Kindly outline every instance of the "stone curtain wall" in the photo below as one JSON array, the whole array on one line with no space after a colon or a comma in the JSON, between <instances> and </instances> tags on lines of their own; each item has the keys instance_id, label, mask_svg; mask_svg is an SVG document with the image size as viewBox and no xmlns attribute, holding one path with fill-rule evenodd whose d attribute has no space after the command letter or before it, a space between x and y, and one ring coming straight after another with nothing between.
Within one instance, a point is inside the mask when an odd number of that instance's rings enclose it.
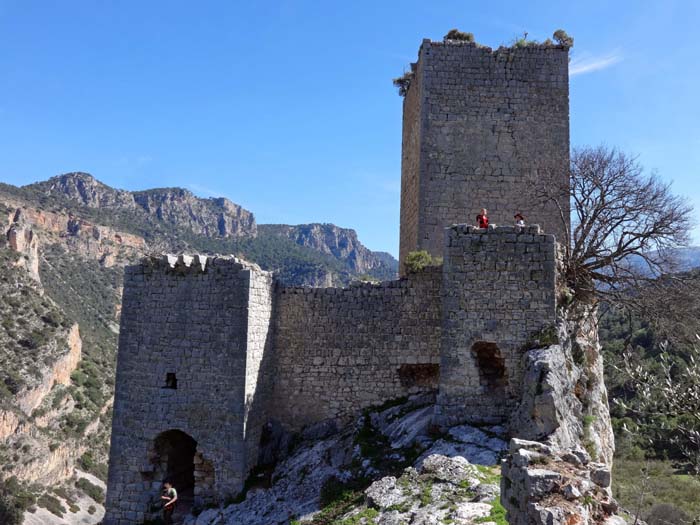
<instances>
[{"instance_id":1,"label":"stone curtain wall","mask_svg":"<svg viewBox=\"0 0 700 525\"><path fill-rule=\"evenodd\" d=\"M440 289L441 277L440 268L431 268L404 279L376 284L362 284L343 289L331 288L281 288L278 293L276 348L278 372L275 378L274 398L271 407L271 415L289 428L296 430L308 424L331 418L346 418L354 416L363 408L413 393L437 388L441 320Z\"/></svg>"},{"instance_id":2,"label":"stone curtain wall","mask_svg":"<svg viewBox=\"0 0 700 525\"><path fill-rule=\"evenodd\" d=\"M274 380L272 376L273 366L273 311L274 283L272 274L249 269L249 305L247 334L248 346L246 366L244 438L247 446L247 469L254 467L257 460L262 426L266 421L271 385Z\"/></svg>"},{"instance_id":3,"label":"stone curtain wall","mask_svg":"<svg viewBox=\"0 0 700 525\"><path fill-rule=\"evenodd\" d=\"M435 420L440 424L454 424L462 421L481 422L504 422L515 408L521 396L522 360L526 343L541 330L555 324L555 236L541 234L538 226L523 228L505 227L482 229L461 225L447 229L443 274L443 321L440 386Z\"/></svg>"},{"instance_id":4,"label":"stone curtain wall","mask_svg":"<svg viewBox=\"0 0 700 525\"><path fill-rule=\"evenodd\" d=\"M512 225L514 212L521 211L530 223L538 223L562 240L564 231L558 210L550 204L541 209L531 195L533 180L548 178L561 185L562 195L568 195L569 121L568 49L555 46L531 46L493 50L475 44L458 42L433 42L425 39L419 51L418 67L404 103L404 147L402 171L402 193L413 196L420 186L417 234L410 207L402 214L400 264L409 250L426 249L434 255L442 255L443 228L452 224L475 224L475 217L482 207L488 208L492 224ZM420 130L410 135L419 139L406 140L406 129L413 129L416 121L421 123ZM412 181L418 165L420 184ZM568 207L568 197L561 200Z\"/></svg>"},{"instance_id":5,"label":"stone curtain wall","mask_svg":"<svg viewBox=\"0 0 700 525\"><path fill-rule=\"evenodd\" d=\"M259 435L259 430L252 430L252 422L259 423L259 418L250 416L246 423L246 405L256 406L257 366L264 361L264 350L268 336L264 326L270 312L271 279L260 271L233 259L218 258L207 261L204 272L198 259L147 260L144 264L127 268L124 287L108 484L106 525L142 523L148 517L149 499L158 495L163 480L154 455L154 442L164 431L179 430L196 440L197 465L212 465L214 472L213 486L218 500L239 492L250 464L244 437ZM177 389L165 388L167 373L176 373ZM247 357L248 337L252 355Z\"/></svg>"},{"instance_id":6,"label":"stone curtain wall","mask_svg":"<svg viewBox=\"0 0 700 525\"><path fill-rule=\"evenodd\" d=\"M401 184L399 273L404 276L403 262L409 251L415 250L418 245L418 236L419 206L421 162L425 158L420 154L421 142L421 129L424 125L423 119L422 104L423 91L421 82L415 79L422 79L423 69L423 64L419 61L413 69L413 83L403 100L402 158L401 163Z\"/></svg>"}]
</instances>

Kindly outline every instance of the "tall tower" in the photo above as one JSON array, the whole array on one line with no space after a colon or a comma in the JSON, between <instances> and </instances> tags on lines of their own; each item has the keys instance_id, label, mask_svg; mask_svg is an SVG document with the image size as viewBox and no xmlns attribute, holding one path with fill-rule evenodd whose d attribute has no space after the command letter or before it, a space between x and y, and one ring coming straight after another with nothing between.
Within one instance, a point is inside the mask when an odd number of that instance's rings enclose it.
<instances>
[{"instance_id":1,"label":"tall tower","mask_svg":"<svg viewBox=\"0 0 700 525\"><path fill-rule=\"evenodd\" d=\"M564 221L568 222L569 104L568 69L568 46L547 44L493 50L471 42L450 40L435 42L425 39L419 50L418 60L413 66L403 105L402 175L400 237L400 273L407 254L415 250L426 250L435 256L443 255L444 227L460 223L474 224L480 209L487 208L491 222L498 225L512 225L515 212L521 212L530 224L539 223L546 232L555 234L558 240L564 241ZM559 206L552 202L544 204L532 195L537 180L560 192Z\"/></svg>"}]
</instances>

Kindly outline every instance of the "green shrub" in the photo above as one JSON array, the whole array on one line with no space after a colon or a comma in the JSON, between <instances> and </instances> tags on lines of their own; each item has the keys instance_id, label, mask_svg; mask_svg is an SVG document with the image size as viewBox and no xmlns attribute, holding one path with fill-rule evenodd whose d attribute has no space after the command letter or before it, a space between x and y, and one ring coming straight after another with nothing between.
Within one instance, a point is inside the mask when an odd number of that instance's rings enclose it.
<instances>
[{"instance_id":1,"label":"green shrub","mask_svg":"<svg viewBox=\"0 0 700 525\"><path fill-rule=\"evenodd\" d=\"M12 497L0 491L0 523L7 525L22 525L23 521L23 510L16 505Z\"/></svg>"},{"instance_id":2,"label":"green shrub","mask_svg":"<svg viewBox=\"0 0 700 525\"><path fill-rule=\"evenodd\" d=\"M516 48L521 48L537 45L540 43L536 40L532 39L528 39L528 32L524 32L522 36L517 36L512 40L510 46Z\"/></svg>"},{"instance_id":3,"label":"green shrub","mask_svg":"<svg viewBox=\"0 0 700 525\"><path fill-rule=\"evenodd\" d=\"M394 78L392 81L394 86L398 88L399 94L401 96L405 96L407 93L414 76L413 72L409 71L404 73L401 77Z\"/></svg>"},{"instance_id":4,"label":"green shrub","mask_svg":"<svg viewBox=\"0 0 700 525\"><path fill-rule=\"evenodd\" d=\"M567 47L573 47L574 43L574 39L567 34L565 30L559 29L554 32L553 37L557 44Z\"/></svg>"},{"instance_id":5,"label":"green shrub","mask_svg":"<svg viewBox=\"0 0 700 525\"><path fill-rule=\"evenodd\" d=\"M93 456L90 452L85 452L80 458L78 462L80 469L94 475L102 481L106 481L108 472L108 466L95 460Z\"/></svg>"},{"instance_id":6,"label":"green shrub","mask_svg":"<svg viewBox=\"0 0 700 525\"><path fill-rule=\"evenodd\" d=\"M475 41L473 33L469 32L463 32L456 29L452 29L442 38L445 40L450 40L471 42Z\"/></svg>"},{"instance_id":7,"label":"green shrub","mask_svg":"<svg viewBox=\"0 0 700 525\"><path fill-rule=\"evenodd\" d=\"M41 507L45 508L50 512L55 515L62 518L67 511L56 497L45 493L37 501L37 505Z\"/></svg>"},{"instance_id":8,"label":"green shrub","mask_svg":"<svg viewBox=\"0 0 700 525\"><path fill-rule=\"evenodd\" d=\"M105 496L104 491L102 488L94 484L85 478L81 478L76 481L75 486L91 498L96 502L102 504L104 501Z\"/></svg>"},{"instance_id":9,"label":"green shrub","mask_svg":"<svg viewBox=\"0 0 700 525\"><path fill-rule=\"evenodd\" d=\"M410 273L419 272L430 266L437 266L442 264L442 257L433 257L427 250L421 250L419 251L415 251L409 252L404 262L405 270Z\"/></svg>"},{"instance_id":10,"label":"green shrub","mask_svg":"<svg viewBox=\"0 0 700 525\"><path fill-rule=\"evenodd\" d=\"M529 350L537 348L543 348L554 345L559 344L559 339L557 330L555 326L550 325L545 327L540 330L529 335L528 339L524 346L524 350Z\"/></svg>"}]
</instances>

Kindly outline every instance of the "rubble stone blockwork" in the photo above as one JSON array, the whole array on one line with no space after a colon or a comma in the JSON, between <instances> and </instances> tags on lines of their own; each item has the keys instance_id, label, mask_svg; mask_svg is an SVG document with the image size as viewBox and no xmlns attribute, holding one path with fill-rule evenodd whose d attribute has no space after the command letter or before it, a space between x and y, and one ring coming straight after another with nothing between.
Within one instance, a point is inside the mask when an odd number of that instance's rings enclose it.
<instances>
[{"instance_id":1,"label":"rubble stone blockwork","mask_svg":"<svg viewBox=\"0 0 700 525\"><path fill-rule=\"evenodd\" d=\"M266 379L263 375L265 351L270 346L269 331L271 312L272 278L270 274L249 267L234 259L204 259L179 258L149 259L144 264L126 268L120 335L110 462L107 523L142 523L159 493L163 480L188 468L201 467L193 476L203 479L214 494L204 494L201 487L183 487L183 497L189 488L198 493L200 501L234 495L239 491L249 468L255 463L264 413L259 413L266 390ZM189 457L190 464L178 465L164 456L178 441L159 439L174 431L185 434L196 442L196 459ZM206 471L210 463L213 467L214 480Z\"/></svg>"},{"instance_id":2,"label":"rubble stone blockwork","mask_svg":"<svg viewBox=\"0 0 700 525\"><path fill-rule=\"evenodd\" d=\"M475 224L475 218L481 208L487 208L492 224L512 225L515 212L522 212L530 223L538 223L562 240L563 228L559 210L553 205L540 206L532 195L533 181L545 178L552 184L560 185L562 194L568 195L569 128L568 47L535 45L494 50L474 43L453 41L435 42L424 40L412 69L413 75L404 100L403 117L401 220L399 268L403 272L404 261L409 251L426 250L437 257L442 254L443 227L452 224ZM563 216L568 218L568 210L563 210Z\"/></svg>"},{"instance_id":3,"label":"rubble stone blockwork","mask_svg":"<svg viewBox=\"0 0 700 525\"><path fill-rule=\"evenodd\" d=\"M568 95L565 48L547 46L491 52L471 44L424 42L404 106L401 231L401 255L421 247L443 257L443 264L407 274L397 281L354 284L347 288L290 288L277 281L272 274L232 257L151 257L126 271L122 309L105 525L135 525L154 517L151 501L157 501L163 479L176 478L183 503L222 503L240 491L247 476L256 463L265 424L272 421L293 432L318 423L347 423L362 409L411 394L438 391L434 423L445 426L462 420L509 424L523 395L524 356L528 342L544 329L555 325L555 237L536 226L475 228L451 223L463 222L485 202L496 222L504 222L514 208L543 221L545 230L557 232L552 211L521 207L522 174L561 168L564 181L568 156Z\"/></svg>"},{"instance_id":4,"label":"rubble stone blockwork","mask_svg":"<svg viewBox=\"0 0 700 525\"><path fill-rule=\"evenodd\" d=\"M377 284L358 284L345 289L329 288L280 288L277 299L276 353L277 372L271 415L286 426L295 429L326 418L341 418L355 415L357 408L375 405L409 394L437 388L441 323L441 273L439 267L410 275L405 279Z\"/></svg>"},{"instance_id":5,"label":"rubble stone blockwork","mask_svg":"<svg viewBox=\"0 0 700 525\"><path fill-rule=\"evenodd\" d=\"M555 240L553 235L541 234L538 226L493 228L488 231L468 226L454 226L447 231L443 271L443 323L440 385L436 418L444 425L457 424L462 421L479 422L501 422L516 408L521 396L521 363L527 341L544 328L555 325Z\"/></svg>"}]
</instances>

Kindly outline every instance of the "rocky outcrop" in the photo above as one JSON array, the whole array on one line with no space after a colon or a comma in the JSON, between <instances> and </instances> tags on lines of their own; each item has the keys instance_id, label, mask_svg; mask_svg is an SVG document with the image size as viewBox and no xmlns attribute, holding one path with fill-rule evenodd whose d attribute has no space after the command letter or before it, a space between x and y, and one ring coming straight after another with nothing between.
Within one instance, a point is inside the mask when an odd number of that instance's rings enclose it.
<instances>
[{"instance_id":1,"label":"rocky outcrop","mask_svg":"<svg viewBox=\"0 0 700 525\"><path fill-rule=\"evenodd\" d=\"M558 449L536 442L514 439L510 443L509 455L502 465L502 501L508 512L509 524L514 525L532 525L573 524L582 525L608 523L616 523L617 504L612 500L610 467L601 463L591 462L588 454L580 449L568 450Z\"/></svg>"},{"instance_id":2,"label":"rocky outcrop","mask_svg":"<svg viewBox=\"0 0 700 525\"><path fill-rule=\"evenodd\" d=\"M18 428L20 423L20 419L18 415L12 410L0 410L0 440L3 440L14 433Z\"/></svg>"},{"instance_id":3,"label":"rocky outcrop","mask_svg":"<svg viewBox=\"0 0 700 525\"><path fill-rule=\"evenodd\" d=\"M82 172L74 172L53 177L48 180L27 186L45 195L68 199L91 208L135 208L133 197L129 192L112 188L95 179L92 175Z\"/></svg>"},{"instance_id":4,"label":"rocky outcrop","mask_svg":"<svg viewBox=\"0 0 700 525\"><path fill-rule=\"evenodd\" d=\"M225 198L214 198L204 199L197 197L190 192L180 188L165 188L137 192L133 193L134 200L148 215L164 222L186 228L194 233L210 237L238 237L242 236L253 237L257 232L257 227L253 214Z\"/></svg>"},{"instance_id":5,"label":"rocky outcrop","mask_svg":"<svg viewBox=\"0 0 700 525\"><path fill-rule=\"evenodd\" d=\"M51 364L42 370L41 378L36 385L18 394L15 400L16 404L26 415L30 415L42 402L56 384L68 385L70 381L70 375L76 368L81 358L82 350L82 342L79 333L79 326L75 323L68 331L65 337L66 350ZM63 340L59 338L56 344L61 344Z\"/></svg>"},{"instance_id":6,"label":"rocky outcrop","mask_svg":"<svg viewBox=\"0 0 700 525\"><path fill-rule=\"evenodd\" d=\"M37 193L74 202L81 206L98 209L109 209L139 215L144 219L153 219L209 237L223 237L256 236L256 224L253 214L240 206L224 198L205 199L197 197L189 191L179 188L170 188L133 192L115 189L103 184L88 173L75 172L54 177L46 181L30 185L25 188Z\"/></svg>"},{"instance_id":7,"label":"rocky outcrop","mask_svg":"<svg viewBox=\"0 0 700 525\"><path fill-rule=\"evenodd\" d=\"M18 259L17 264L23 267L27 272L31 278L40 283L39 270L39 243L38 238L31 227L27 222L19 209L15 213L11 224L6 234L8 245L13 251L23 254L22 258Z\"/></svg>"},{"instance_id":8,"label":"rocky outcrop","mask_svg":"<svg viewBox=\"0 0 700 525\"><path fill-rule=\"evenodd\" d=\"M341 228L332 224L313 223L293 226L287 225L259 225L261 233L265 233L285 237L293 241L298 245L310 247L322 253L328 254L346 262L353 271L360 274L381 270L396 274L398 265L397 261L390 255L383 252L373 252L360 243L357 237L357 233L353 229Z\"/></svg>"},{"instance_id":9,"label":"rocky outcrop","mask_svg":"<svg viewBox=\"0 0 700 525\"><path fill-rule=\"evenodd\" d=\"M558 328L559 344L528 351L525 356L524 393L520 404L510 423L511 433L523 439L512 439L508 453L502 465L502 503L507 510L510 525L598 524L616 521L617 506L611 494L611 470L614 442L604 381L595 307L575 306L561 313Z\"/></svg>"},{"instance_id":10,"label":"rocky outcrop","mask_svg":"<svg viewBox=\"0 0 700 525\"><path fill-rule=\"evenodd\" d=\"M14 465L12 469L12 475L16 476L18 480L28 483L36 483L49 486L54 485L72 476L77 460L85 450L85 446L76 446L72 443L62 443L50 446L44 440L24 435L21 443L26 451L23 456L22 461Z\"/></svg>"},{"instance_id":11,"label":"rocky outcrop","mask_svg":"<svg viewBox=\"0 0 700 525\"><path fill-rule=\"evenodd\" d=\"M108 267L118 264L123 265L141 256L149 249L143 237L117 230L107 226L97 225L68 213L58 213L28 206L16 199L6 198L1 200L13 210L13 219L7 237L10 247L26 256L22 264L34 279L39 281L40 244L47 245L56 244L87 259L93 259Z\"/></svg>"},{"instance_id":12,"label":"rocky outcrop","mask_svg":"<svg viewBox=\"0 0 700 525\"><path fill-rule=\"evenodd\" d=\"M451 435L436 436L431 429L434 396L420 395L386 409L379 408L360 416L354 425L339 429L332 424L318 424L306 429L294 439L278 435L275 441L277 451L290 451L261 476L252 476L248 484L251 488L240 503L202 511L198 516L186 516L183 521L188 525L257 525L288 524L295 520L313 525L320 523L358 523L433 525L450 523L464 525L487 520L498 513L499 480L498 469L493 463L480 463L477 458L488 448L502 449L506 444L492 433L463 425ZM459 447L448 454L440 453L449 440Z\"/></svg>"},{"instance_id":13,"label":"rocky outcrop","mask_svg":"<svg viewBox=\"0 0 700 525\"><path fill-rule=\"evenodd\" d=\"M510 423L512 434L524 439L542 441L558 449L582 448L597 461L610 465L614 451L614 438L609 414L607 392L604 381L602 357L598 336L595 310L591 308L577 308L567 312L558 326L560 344L544 348L530 350L525 356L524 393L519 406Z\"/></svg>"}]
</instances>

